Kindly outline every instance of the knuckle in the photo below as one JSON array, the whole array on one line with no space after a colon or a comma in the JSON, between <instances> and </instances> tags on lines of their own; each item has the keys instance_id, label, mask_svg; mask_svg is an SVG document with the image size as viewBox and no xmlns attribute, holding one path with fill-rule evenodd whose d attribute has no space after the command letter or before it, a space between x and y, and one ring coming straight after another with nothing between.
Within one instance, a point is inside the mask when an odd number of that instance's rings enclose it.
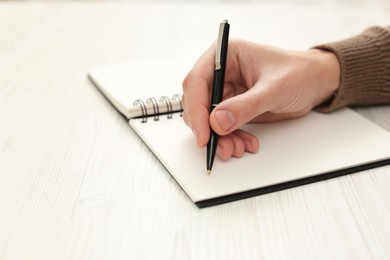
<instances>
[{"instance_id":1,"label":"knuckle","mask_svg":"<svg viewBox=\"0 0 390 260\"><path fill-rule=\"evenodd\" d=\"M193 68L185 77L182 82L182 86L184 93L186 90L190 85L196 77L196 74Z\"/></svg>"}]
</instances>

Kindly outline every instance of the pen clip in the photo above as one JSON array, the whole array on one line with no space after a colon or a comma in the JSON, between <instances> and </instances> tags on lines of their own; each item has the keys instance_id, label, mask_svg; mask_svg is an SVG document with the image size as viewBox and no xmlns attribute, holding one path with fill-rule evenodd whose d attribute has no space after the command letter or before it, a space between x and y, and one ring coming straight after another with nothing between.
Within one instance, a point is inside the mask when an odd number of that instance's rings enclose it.
<instances>
[{"instance_id":1,"label":"pen clip","mask_svg":"<svg viewBox=\"0 0 390 260\"><path fill-rule=\"evenodd\" d=\"M226 20L224 20L220 23L218 36L217 43L215 59L215 70L220 70L221 68L221 62L222 44L224 31L225 25L228 21Z\"/></svg>"}]
</instances>

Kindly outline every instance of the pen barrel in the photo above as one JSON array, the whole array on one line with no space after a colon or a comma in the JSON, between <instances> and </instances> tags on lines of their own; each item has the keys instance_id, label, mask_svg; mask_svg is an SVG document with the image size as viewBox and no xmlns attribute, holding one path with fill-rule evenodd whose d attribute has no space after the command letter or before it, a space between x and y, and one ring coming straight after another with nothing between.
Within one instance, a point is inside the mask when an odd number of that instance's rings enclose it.
<instances>
[{"instance_id":1,"label":"pen barrel","mask_svg":"<svg viewBox=\"0 0 390 260\"><path fill-rule=\"evenodd\" d=\"M206 159L207 166L207 170L211 170L212 168L216 153L217 145L219 137L215 132L211 130L210 137L209 141L207 145L207 161Z\"/></svg>"},{"instance_id":2,"label":"pen barrel","mask_svg":"<svg viewBox=\"0 0 390 260\"><path fill-rule=\"evenodd\" d=\"M221 70L215 70L214 73L214 80L213 85L215 86L212 90L211 102L210 113L211 113L215 106L221 102L223 98L224 87L224 76L225 72L224 69L219 69Z\"/></svg>"},{"instance_id":3,"label":"pen barrel","mask_svg":"<svg viewBox=\"0 0 390 260\"><path fill-rule=\"evenodd\" d=\"M216 58L214 74L214 79L212 93L211 97L211 101L210 114L216 106L223 100L224 86L227 56L229 32L230 27L226 20L224 23L221 23L220 28L218 39L218 45L216 49ZM213 164L216 153L217 145L219 137L210 127L210 137L209 141L207 145L207 166L208 174L210 174Z\"/></svg>"},{"instance_id":4,"label":"pen barrel","mask_svg":"<svg viewBox=\"0 0 390 260\"><path fill-rule=\"evenodd\" d=\"M210 114L211 112L215 106L221 102L223 98L225 73L227 61L227 55L228 45L229 33L230 25L227 23L225 23L223 32L221 46L220 61L220 68L216 68L214 72L214 78L212 94L211 99L211 103Z\"/></svg>"}]
</instances>

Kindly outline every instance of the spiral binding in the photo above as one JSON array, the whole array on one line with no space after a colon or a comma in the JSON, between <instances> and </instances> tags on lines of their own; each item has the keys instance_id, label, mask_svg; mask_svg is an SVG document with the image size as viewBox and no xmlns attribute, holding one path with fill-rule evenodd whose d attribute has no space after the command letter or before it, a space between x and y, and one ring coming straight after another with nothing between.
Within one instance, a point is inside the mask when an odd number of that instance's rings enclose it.
<instances>
[{"instance_id":1,"label":"spiral binding","mask_svg":"<svg viewBox=\"0 0 390 260\"><path fill-rule=\"evenodd\" d=\"M173 96L172 99L173 100L178 100L180 105L180 115L182 118L183 113L181 112L183 112L182 101L182 96L179 94L177 94Z\"/></svg>"},{"instance_id":2,"label":"spiral binding","mask_svg":"<svg viewBox=\"0 0 390 260\"><path fill-rule=\"evenodd\" d=\"M182 106L182 97L180 94L176 94L170 98L166 96L162 96L158 102L155 98L151 97L146 100L146 104L143 100L139 99L136 99L133 104L135 106L140 106L142 115L140 116L142 119L141 123L145 123L147 122L148 114L147 104L152 104L154 121L158 121L161 114L160 111L160 106L165 103L166 109L165 115L166 114L167 114L167 118L171 120L173 113L173 108L172 101L179 101L180 109L180 116L182 116L183 107Z\"/></svg>"},{"instance_id":3,"label":"spiral binding","mask_svg":"<svg viewBox=\"0 0 390 260\"><path fill-rule=\"evenodd\" d=\"M145 123L147 122L147 109L145 104L142 99L138 99L134 101L133 105L140 105L142 113L142 121L140 122Z\"/></svg>"},{"instance_id":4,"label":"spiral binding","mask_svg":"<svg viewBox=\"0 0 390 260\"><path fill-rule=\"evenodd\" d=\"M171 100L166 96L164 96L160 98L160 102L165 102L167 109L167 118L170 119L172 118L172 105Z\"/></svg>"},{"instance_id":5,"label":"spiral binding","mask_svg":"<svg viewBox=\"0 0 390 260\"><path fill-rule=\"evenodd\" d=\"M151 97L153 98L148 98L146 103L148 104L152 103L153 107L154 121L158 121L159 119L159 107L157 102L155 98Z\"/></svg>"}]
</instances>

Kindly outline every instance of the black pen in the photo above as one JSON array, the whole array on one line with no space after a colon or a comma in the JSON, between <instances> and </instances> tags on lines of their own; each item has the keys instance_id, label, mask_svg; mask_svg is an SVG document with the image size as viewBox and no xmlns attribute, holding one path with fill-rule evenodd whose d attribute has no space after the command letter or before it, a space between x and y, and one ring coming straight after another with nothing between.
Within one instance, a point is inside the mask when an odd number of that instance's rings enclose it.
<instances>
[{"instance_id":1,"label":"black pen","mask_svg":"<svg viewBox=\"0 0 390 260\"><path fill-rule=\"evenodd\" d=\"M216 106L222 101L223 97L224 84L226 65L227 54L229 34L229 29L230 27L227 20L223 20L220 24L218 37L216 49L215 62L214 79L212 93L210 110L210 114ZM210 137L209 141L207 145L207 173L210 175L214 160L216 152L218 140L219 136L210 128Z\"/></svg>"}]
</instances>

